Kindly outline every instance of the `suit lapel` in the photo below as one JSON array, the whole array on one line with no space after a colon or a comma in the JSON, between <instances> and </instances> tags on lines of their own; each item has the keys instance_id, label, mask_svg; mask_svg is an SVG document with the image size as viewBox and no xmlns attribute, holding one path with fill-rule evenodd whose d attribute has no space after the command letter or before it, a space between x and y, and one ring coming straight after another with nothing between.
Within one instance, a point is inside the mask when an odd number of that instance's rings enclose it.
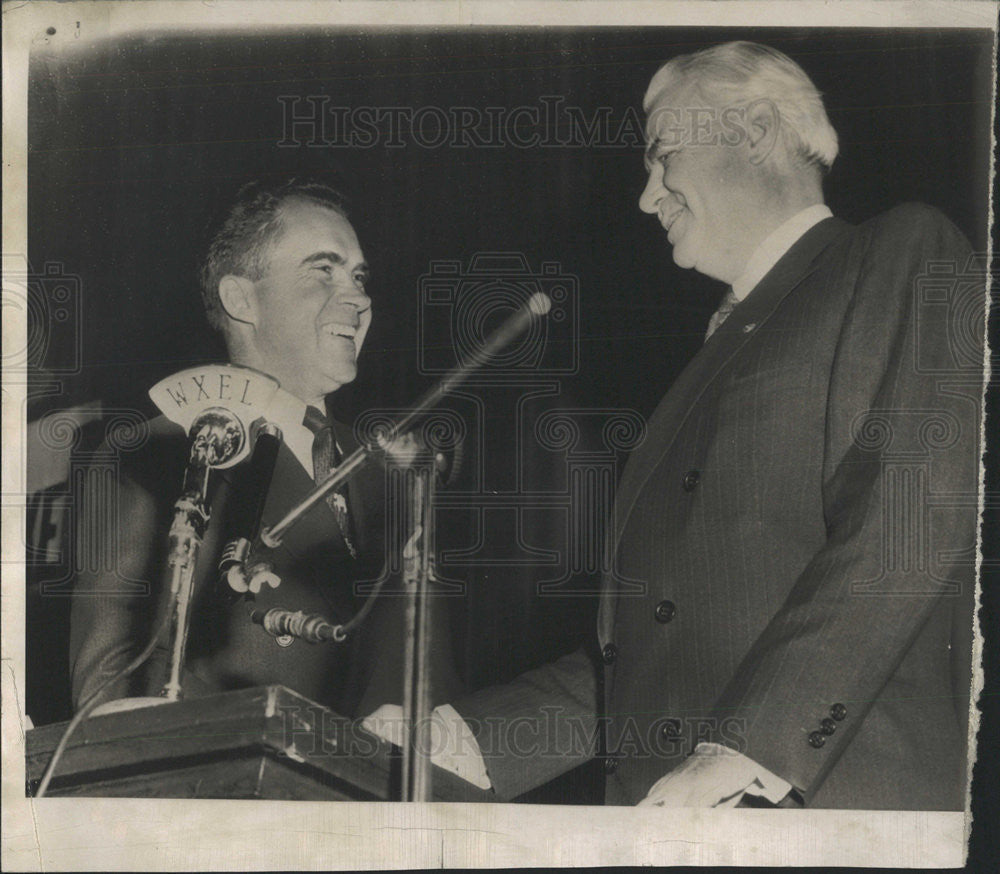
<instances>
[{"instance_id":1,"label":"suit lapel","mask_svg":"<svg viewBox=\"0 0 1000 874\"><path fill-rule=\"evenodd\" d=\"M372 461L353 476L346 486L346 495L359 553L369 552L373 547L373 543L381 542L383 531L373 525L379 516L379 509L385 500L384 489L384 477L380 475L377 461ZM334 434L343 451L345 458L349 457L359 446L352 429L334 419Z\"/></svg>"},{"instance_id":2,"label":"suit lapel","mask_svg":"<svg viewBox=\"0 0 1000 874\"><path fill-rule=\"evenodd\" d=\"M698 399L720 372L760 327L764 325L786 296L808 276L821 252L850 226L837 218L828 218L810 229L776 264L703 346L680 375L652 414L643 443L631 454L619 485L609 526L606 556L613 560L635 504L644 486L670 448ZM613 625L616 590L613 571L605 576L600 605L599 628L602 643L609 638Z\"/></svg>"},{"instance_id":3,"label":"suit lapel","mask_svg":"<svg viewBox=\"0 0 1000 874\"><path fill-rule=\"evenodd\" d=\"M275 523L298 503L314 486L313 479L283 441L280 445L270 488L267 495L261 526L267 527ZM326 503L321 501L295 523L276 550L285 553L286 557L297 560L314 544L339 535L339 529L335 517ZM215 475L228 485L228 494L235 494L236 480L244 468L242 464L235 467L214 471Z\"/></svg>"}]
</instances>

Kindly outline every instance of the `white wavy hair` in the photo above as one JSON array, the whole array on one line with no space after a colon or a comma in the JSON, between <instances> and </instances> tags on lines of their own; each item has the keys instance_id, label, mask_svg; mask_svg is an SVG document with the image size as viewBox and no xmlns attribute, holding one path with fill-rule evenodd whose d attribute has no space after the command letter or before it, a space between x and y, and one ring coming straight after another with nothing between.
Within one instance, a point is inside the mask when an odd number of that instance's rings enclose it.
<instances>
[{"instance_id":1,"label":"white wavy hair","mask_svg":"<svg viewBox=\"0 0 1000 874\"><path fill-rule=\"evenodd\" d=\"M829 171L838 153L838 137L827 116L820 93L801 67L783 53L767 46L745 41L735 41L673 58L662 66L652 78L643 101L643 109L648 114L668 91L677 96L682 90L702 100L704 105L720 109L748 104L756 100L767 99L774 104L780 115L782 136L790 154Z\"/></svg>"}]
</instances>

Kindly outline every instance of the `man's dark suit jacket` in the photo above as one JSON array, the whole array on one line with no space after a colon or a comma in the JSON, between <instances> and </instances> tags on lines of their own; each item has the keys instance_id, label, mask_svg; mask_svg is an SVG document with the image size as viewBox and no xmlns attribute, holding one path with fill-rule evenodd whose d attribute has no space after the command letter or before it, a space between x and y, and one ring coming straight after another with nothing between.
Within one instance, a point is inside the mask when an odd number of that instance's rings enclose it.
<instances>
[{"instance_id":1,"label":"man's dark suit jacket","mask_svg":"<svg viewBox=\"0 0 1000 874\"><path fill-rule=\"evenodd\" d=\"M185 698L265 684L281 684L346 716L364 715L384 703L401 703L405 604L399 596L381 597L357 634L344 644L310 644L297 639L285 648L248 617L251 609L283 608L321 614L334 622L347 622L364 602L354 594L354 581L378 579L384 556L384 471L372 465L364 469L348 484L348 499L359 555L357 562L348 553L331 510L321 501L289 531L281 546L267 554L282 582L274 590L265 585L252 603L232 593L227 584L218 580L217 562L227 540L227 506L234 494L234 481L244 464L212 472L210 522L197 566L196 593L182 685ZM167 585L164 580L167 536L189 453L189 441L181 428L161 416L150 423L149 439L138 451L122 453L120 474L112 485L95 483L85 490L80 536L95 536L118 555L105 564L118 572L84 570L77 578L72 609L70 654L74 704L76 708L105 679L125 666L146 644L159 611L165 609ZM313 480L282 442L261 524L272 525L313 488ZM146 669L109 689L104 698L159 694L169 671L169 641L163 640ZM434 698L444 701L460 689L447 645L435 648ZM336 425L337 440L348 454L357 446L350 429Z\"/></svg>"},{"instance_id":2,"label":"man's dark suit jacket","mask_svg":"<svg viewBox=\"0 0 1000 874\"><path fill-rule=\"evenodd\" d=\"M905 205L857 227L829 218L805 233L710 338L661 401L621 478L611 528L616 571L605 578L597 632L604 677L582 650L503 687L483 690L454 704L477 733L497 795L510 798L578 764L591 754L602 686L608 804L635 804L702 739L731 746L790 783L807 807L953 809L964 807L980 455L982 283L955 283L970 255L967 241L943 216L928 207Z\"/></svg>"}]
</instances>

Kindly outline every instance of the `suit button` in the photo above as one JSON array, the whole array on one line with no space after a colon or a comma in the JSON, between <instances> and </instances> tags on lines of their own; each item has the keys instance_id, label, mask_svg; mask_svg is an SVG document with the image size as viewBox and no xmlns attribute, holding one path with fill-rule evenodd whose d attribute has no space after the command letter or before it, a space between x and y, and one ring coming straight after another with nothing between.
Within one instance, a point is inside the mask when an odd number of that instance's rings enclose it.
<instances>
[{"instance_id":1,"label":"suit button","mask_svg":"<svg viewBox=\"0 0 1000 874\"><path fill-rule=\"evenodd\" d=\"M684 491L691 492L695 489L700 479L700 472L697 470L691 470L683 477L682 484Z\"/></svg>"},{"instance_id":2,"label":"suit button","mask_svg":"<svg viewBox=\"0 0 1000 874\"><path fill-rule=\"evenodd\" d=\"M618 761L616 757L610 756L606 758L605 757L603 765L605 774L610 775L614 774L618 768Z\"/></svg>"},{"instance_id":3,"label":"suit button","mask_svg":"<svg viewBox=\"0 0 1000 874\"><path fill-rule=\"evenodd\" d=\"M846 707L841 703L835 703L830 709L830 716L837 721L845 720L847 713Z\"/></svg>"},{"instance_id":4,"label":"suit button","mask_svg":"<svg viewBox=\"0 0 1000 874\"><path fill-rule=\"evenodd\" d=\"M664 624L669 622L673 619L676 612L676 606L671 600L663 600L655 607L655 617L657 621Z\"/></svg>"},{"instance_id":5,"label":"suit button","mask_svg":"<svg viewBox=\"0 0 1000 874\"><path fill-rule=\"evenodd\" d=\"M820 723L822 735L832 735L836 731L837 725L833 719L829 718L824 718Z\"/></svg>"},{"instance_id":6,"label":"suit button","mask_svg":"<svg viewBox=\"0 0 1000 874\"><path fill-rule=\"evenodd\" d=\"M826 736L822 733L818 731L814 731L808 735L808 741L811 746L818 749L824 746L826 742Z\"/></svg>"},{"instance_id":7,"label":"suit button","mask_svg":"<svg viewBox=\"0 0 1000 874\"><path fill-rule=\"evenodd\" d=\"M614 663L617 657L617 646L613 643L609 643L602 649L602 659L606 665L610 665Z\"/></svg>"},{"instance_id":8,"label":"suit button","mask_svg":"<svg viewBox=\"0 0 1000 874\"><path fill-rule=\"evenodd\" d=\"M679 719L669 719L661 726L660 730L661 736L667 739L673 739L679 737L681 734L681 723Z\"/></svg>"}]
</instances>

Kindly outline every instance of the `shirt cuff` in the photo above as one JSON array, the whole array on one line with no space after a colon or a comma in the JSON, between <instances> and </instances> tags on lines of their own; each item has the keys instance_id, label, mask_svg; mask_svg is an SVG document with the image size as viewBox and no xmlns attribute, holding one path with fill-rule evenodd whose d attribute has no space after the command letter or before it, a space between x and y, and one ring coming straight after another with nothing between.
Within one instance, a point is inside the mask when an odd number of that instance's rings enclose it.
<instances>
[{"instance_id":1,"label":"shirt cuff","mask_svg":"<svg viewBox=\"0 0 1000 874\"><path fill-rule=\"evenodd\" d=\"M745 794L760 797L775 805L782 801L793 788L791 784L742 754L722 745L710 742L700 742L693 751L695 755L704 754L711 755L725 752L737 756L747 764L748 772L754 777L744 789Z\"/></svg>"},{"instance_id":2,"label":"shirt cuff","mask_svg":"<svg viewBox=\"0 0 1000 874\"><path fill-rule=\"evenodd\" d=\"M445 736L441 755L432 755L432 761L438 766L453 773L483 790L488 790L492 787L478 743L471 729L456 710L449 704L442 704L434 709L432 716L434 722L441 728Z\"/></svg>"}]
</instances>

